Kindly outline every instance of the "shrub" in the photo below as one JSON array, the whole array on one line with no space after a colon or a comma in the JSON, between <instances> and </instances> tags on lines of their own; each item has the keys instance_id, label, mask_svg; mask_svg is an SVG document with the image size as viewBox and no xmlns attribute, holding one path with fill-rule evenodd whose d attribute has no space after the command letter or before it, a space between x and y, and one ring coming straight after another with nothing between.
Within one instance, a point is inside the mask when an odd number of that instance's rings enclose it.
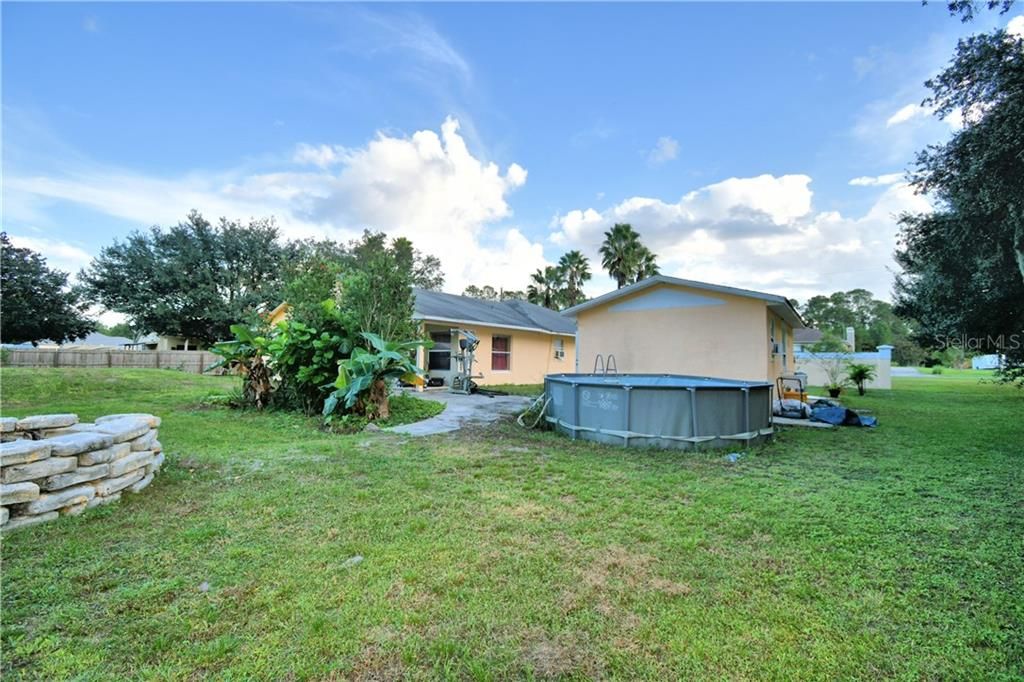
<instances>
[{"instance_id":1,"label":"shrub","mask_svg":"<svg viewBox=\"0 0 1024 682\"><path fill-rule=\"evenodd\" d=\"M856 385L859 394L864 396L866 383L876 378L876 370L872 365L856 363L851 363L847 369L847 377L849 381Z\"/></svg>"},{"instance_id":2,"label":"shrub","mask_svg":"<svg viewBox=\"0 0 1024 682\"><path fill-rule=\"evenodd\" d=\"M354 342L348 331L349 325L347 318L337 307L332 300L321 303L320 329L299 321L289 320L278 324L269 346L273 368L279 383L274 403L283 408L300 410L308 414L319 413L338 373L338 365L352 353Z\"/></svg>"}]
</instances>

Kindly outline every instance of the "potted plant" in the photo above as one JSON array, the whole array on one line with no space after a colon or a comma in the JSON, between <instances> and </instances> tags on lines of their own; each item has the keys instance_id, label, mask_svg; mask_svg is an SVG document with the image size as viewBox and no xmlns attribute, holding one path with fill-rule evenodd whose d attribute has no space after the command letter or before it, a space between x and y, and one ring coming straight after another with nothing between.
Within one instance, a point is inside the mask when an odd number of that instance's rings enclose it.
<instances>
[{"instance_id":1,"label":"potted plant","mask_svg":"<svg viewBox=\"0 0 1024 682\"><path fill-rule=\"evenodd\" d=\"M876 373L875 369L872 365L855 363L849 365L847 369L847 379L851 382L856 385L859 395L864 395L866 383L876 378Z\"/></svg>"},{"instance_id":2,"label":"potted plant","mask_svg":"<svg viewBox=\"0 0 1024 682\"><path fill-rule=\"evenodd\" d=\"M811 356L818 363L826 377L825 387L832 399L838 398L843 388L848 383L847 370L850 364L849 355L845 353L812 351Z\"/></svg>"}]
</instances>

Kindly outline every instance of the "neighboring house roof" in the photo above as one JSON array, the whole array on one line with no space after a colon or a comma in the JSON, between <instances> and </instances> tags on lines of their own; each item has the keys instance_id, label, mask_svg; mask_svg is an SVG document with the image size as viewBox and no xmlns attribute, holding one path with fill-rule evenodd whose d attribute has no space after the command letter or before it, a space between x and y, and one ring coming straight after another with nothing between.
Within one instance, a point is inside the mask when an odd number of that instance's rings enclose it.
<instances>
[{"instance_id":1,"label":"neighboring house roof","mask_svg":"<svg viewBox=\"0 0 1024 682\"><path fill-rule=\"evenodd\" d=\"M793 334L793 341L797 344L814 344L819 342L823 337L823 332L820 330L812 328L795 328Z\"/></svg>"},{"instance_id":2,"label":"neighboring house roof","mask_svg":"<svg viewBox=\"0 0 1024 682\"><path fill-rule=\"evenodd\" d=\"M763 300L767 302L770 309L788 322L796 329L805 327L803 320L787 298L779 295L691 280L676 278L663 275L657 275L608 293L565 310L561 314L565 316L574 317L581 312L596 307L630 294L661 284L665 284L685 287Z\"/></svg>"},{"instance_id":3,"label":"neighboring house roof","mask_svg":"<svg viewBox=\"0 0 1024 682\"><path fill-rule=\"evenodd\" d=\"M124 345L147 345L158 344L161 335L154 333L150 333L135 340L127 340Z\"/></svg>"},{"instance_id":4,"label":"neighboring house roof","mask_svg":"<svg viewBox=\"0 0 1024 682\"><path fill-rule=\"evenodd\" d=\"M25 343L13 345L5 344L5 347L17 349L30 349L40 347L49 347L72 348L81 350L90 349L119 347L127 343L131 343L130 338L110 336L97 332L93 332L78 340L59 345L51 340L45 340L38 342L38 345L34 347L31 343Z\"/></svg>"},{"instance_id":5,"label":"neighboring house roof","mask_svg":"<svg viewBox=\"0 0 1024 682\"><path fill-rule=\"evenodd\" d=\"M480 324L515 329L520 329L562 335L574 335L576 331L575 321L565 318L558 312L528 302L516 300L490 301L416 288L414 318L440 321L461 324Z\"/></svg>"},{"instance_id":6,"label":"neighboring house roof","mask_svg":"<svg viewBox=\"0 0 1024 682\"><path fill-rule=\"evenodd\" d=\"M88 334L85 338L70 343L66 343L61 347L77 347L84 346L107 347L120 347L126 343L130 343L132 340L125 337L115 336L110 336L97 332Z\"/></svg>"}]
</instances>

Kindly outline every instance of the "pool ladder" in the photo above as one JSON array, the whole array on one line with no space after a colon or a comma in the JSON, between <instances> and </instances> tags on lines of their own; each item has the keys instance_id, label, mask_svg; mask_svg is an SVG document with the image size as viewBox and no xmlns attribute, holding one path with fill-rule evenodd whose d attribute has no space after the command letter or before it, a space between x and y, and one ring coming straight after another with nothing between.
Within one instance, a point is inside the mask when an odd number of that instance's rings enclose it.
<instances>
[{"instance_id":1,"label":"pool ladder","mask_svg":"<svg viewBox=\"0 0 1024 682\"><path fill-rule=\"evenodd\" d=\"M607 362L601 354L597 354L594 365L593 373L605 375L610 374L617 374L617 367L615 358L613 354L609 353L607 356Z\"/></svg>"}]
</instances>

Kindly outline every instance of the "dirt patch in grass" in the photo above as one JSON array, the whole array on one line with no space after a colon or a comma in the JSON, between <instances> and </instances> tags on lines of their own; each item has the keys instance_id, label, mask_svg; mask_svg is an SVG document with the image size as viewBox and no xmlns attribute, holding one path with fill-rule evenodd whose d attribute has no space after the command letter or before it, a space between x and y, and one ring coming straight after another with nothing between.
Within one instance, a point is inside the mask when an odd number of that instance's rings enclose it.
<instances>
[{"instance_id":1,"label":"dirt patch in grass","mask_svg":"<svg viewBox=\"0 0 1024 682\"><path fill-rule=\"evenodd\" d=\"M576 632L562 633L552 637L542 632L529 632L523 641L519 658L524 666L540 679L554 679L575 676L591 679L601 678L604 667L603 661L596 655L594 648L583 633Z\"/></svg>"},{"instance_id":2,"label":"dirt patch in grass","mask_svg":"<svg viewBox=\"0 0 1024 682\"><path fill-rule=\"evenodd\" d=\"M676 582L656 575L653 569L658 560L654 557L640 552L631 551L621 546L611 546L604 549L582 573L582 581L586 586L600 592L626 589L635 591L654 590L670 596L679 596L688 594L693 590L688 584Z\"/></svg>"}]
</instances>

